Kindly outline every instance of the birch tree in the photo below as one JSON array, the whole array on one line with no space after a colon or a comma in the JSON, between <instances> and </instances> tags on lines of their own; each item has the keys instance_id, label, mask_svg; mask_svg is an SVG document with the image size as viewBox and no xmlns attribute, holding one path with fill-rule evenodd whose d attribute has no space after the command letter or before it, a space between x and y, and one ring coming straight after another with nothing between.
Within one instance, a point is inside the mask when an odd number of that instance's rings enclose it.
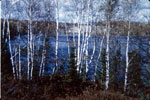
<instances>
[{"instance_id":1,"label":"birch tree","mask_svg":"<svg viewBox=\"0 0 150 100\"><path fill-rule=\"evenodd\" d=\"M40 66L39 73L39 77L44 75L46 63L46 59L47 49L47 43L48 35L50 31L49 27L50 29L50 22L52 21L53 17L52 13L53 15L53 10L52 12L53 8L52 6L53 2L51 1L43 1L43 8L44 12L42 16L44 17L45 23L47 22L48 23L47 26L46 30L47 30L45 34L44 35L43 45L41 46L43 46L42 55Z\"/></svg>"},{"instance_id":2,"label":"birch tree","mask_svg":"<svg viewBox=\"0 0 150 100\"><path fill-rule=\"evenodd\" d=\"M94 79L95 77L94 82L96 80L97 72L97 68L99 60L101 57L102 47L103 49L102 45L103 47L103 43L106 32L105 28L104 30L104 33L101 41L100 44L99 52L98 57L96 61L95 69L94 74Z\"/></svg>"},{"instance_id":3,"label":"birch tree","mask_svg":"<svg viewBox=\"0 0 150 100\"><path fill-rule=\"evenodd\" d=\"M81 23L82 9L83 6L82 5L83 1L82 3L82 0L73 0L73 4L75 11L76 17L76 21L78 29L78 36L77 49L77 72L79 72L81 68L80 69L81 57L81 51L80 53L81 47L81 43L80 45L81 37L81 26L80 28ZM81 15L80 16L80 14L81 14Z\"/></svg>"},{"instance_id":4,"label":"birch tree","mask_svg":"<svg viewBox=\"0 0 150 100\"><path fill-rule=\"evenodd\" d=\"M109 46L110 42L109 43L110 39L110 34L111 28L110 23L112 19L115 15L117 10L119 9L117 9L118 7L118 0L105 0L103 4L105 13L106 21L106 30L107 28L106 37L106 42L107 40L106 45L106 78L105 89L106 91L109 87L109 68L110 70L109 66L110 68L110 62L109 64L110 61L108 60L110 59L109 55L110 57L109 52L109 48L110 44Z\"/></svg>"},{"instance_id":5,"label":"birch tree","mask_svg":"<svg viewBox=\"0 0 150 100\"><path fill-rule=\"evenodd\" d=\"M37 18L37 13L39 12L40 6L39 7L40 3L40 0L36 1L38 0L23 0L24 5L26 14L28 21L28 39L27 54L27 77L28 81L30 79L32 80L33 69L34 65L34 41L33 26L34 26L33 24L33 20L37 20L36 16Z\"/></svg>"},{"instance_id":6,"label":"birch tree","mask_svg":"<svg viewBox=\"0 0 150 100\"><path fill-rule=\"evenodd\" d=\"M136 10L135 9L137 6L136 2L138 1L134 0L127 0L122 2L125 4L126 4L124 10L125 13L124 13L126 17L127 15L128 27L127 39L126 46L126 60L125 75L124 88L124 92L126 92L127 87L127 83L128 77L127 74L128 76L129 62L130 62L129 59L129 53L128 55L129 51L129 45L130 37L131 23L131 17L133 17L134 13L133 15L133 10L135 13Z\"/></svg>"},{"instance_id":7,"label":"birch tree","mask_svg":"<svg viewBox=\"0 0 150 100\"><path fill-rule=\"evenodd\" d=\"M3 4L5 5L2 6L3 12L2 14L4 19L3 24L2 36L3 40L5 35L5 42L8 42L9 45L9 49L11 57L10 60L11 58L12 68L14 79L16 79L16 73L15 68L16 70L15 65L13 54L13 51L11 41L11 39L10 26L9 19L12 17L10 15L13 13L10 11L14 10L14 6L17 5L15 4L19 2L19 0L12 3L10 0L3 0L2 3ZM5 23L7 25L6 34L5 33ZM8 41L7 40L8 37Z\"/></svg>"},{"instance_id":8,"label":"birch tree","mask_svg":"<svg viewBox=\"0 0 150 100\"><path fill-rule=\"evenodd\" d=\"M55 73L57 71L58 67L58 50L59 36L59 4L58 0L55 0L55 7L56 13L55 11L56 15L56 18L55 16L56 20L56 47L55 52L56 60L56 64L54 68L53 69L53 73Z\"/></svg>"},{"instance_id":9,"label":"birch tree","mask_svg":"<svg viewBox=\"0 0 150 100\"><path fill-rule=\"evenodd\" d=\"M86 45L86 73L87 73L89 69L88 56L88 36L90 35L89 30L89 16L90 10L89 12L90 8L89 9L90 5L90 0L88 0L87 9L87 17L86 30L86 40L87 38Z\"/></svg>"},{"instance_id":10,"label":"birch tree","mask_svg":"<svg viewBox=\"0 0 150 100\"><path fill-rule=\"evenodd\" d=\"M21 51L20 42L19 44L19 79L22 79L21 70L22 69L21 66ZM19 41L21 41L20 34L20 24L19 26L19 30L18 28L19 36Z\"/></svg>"},{"instance_id":11,"label":"birch tree","mask_svg":"<svg viewBox=\"0 0 150 100\"><path fill-rule=\"evenodd\" d=\"M14 79L16 79L16 76L15 65L14 66L15 62L14 64L13 53L11 44L10 33L9 22L7 18L7 32L8 36L9 48L11 57L11 61L12 65L13 75Z\"/></svg>"},{"instance_id":12,"label":"birch tree","mask_svg":"<svg viewBox=\"0 0 150 100\"><path fill-rule=\"evenodd\" d=\"M19 79L21 80L22 78L22 72L21 59L21 22L19 21L17 23L17 29L18 39L19 43L18 41L19 44L17 44L18 46L17 45L18 49L17 50L19 51L14 54L16 54L18 53L18 78ZM17 19L19 20L19 19L22 15L22 10L23 10L21 6L21 0L20 0L16 3L15 8L17 12ZM17 55L14 55L16 56L17 56Z\"/></svg>"}]
</instances>

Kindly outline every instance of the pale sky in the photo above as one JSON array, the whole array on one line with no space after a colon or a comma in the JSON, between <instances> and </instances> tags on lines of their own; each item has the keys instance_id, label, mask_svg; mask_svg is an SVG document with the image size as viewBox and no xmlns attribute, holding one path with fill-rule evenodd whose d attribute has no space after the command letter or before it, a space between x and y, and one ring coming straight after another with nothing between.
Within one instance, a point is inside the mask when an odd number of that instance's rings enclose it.
<instances>
[{"instance_id":1,"label":"pale sky","mask_svg":"<svg viewBox=\"0 0 150 100\"><path fill-rule=\"evenodd\" d=\"M72 0L59 0L59 8L60 6L59 13L60 11L59 16L59 21L63 22L67 21L68 22L76 21L75 18L76 20L75 15L76 15L74 9L72 7L72 3L73 5ZM140 4L139 8L140 10L138 14L137 12L136 18L133 18L137 21L146 21L146 20L143 16L147 14L150 14L150 2L147 0L139 0ZM11 3L13 3L17 1L18 0L11 0ZM16 13L15 12L12 16L16 17ZM94 6L99 3L99 1L96 1L97 3L96 2ZM3 3L4 0L2 0Z\"/></svg>"},{"instance_id":2,"label":"pale sky","mask_svg":"<svg viewBox=\"0 0 150 100\"><path fill-rule=\"evenodd\" d=\"M150 2L147 0L139 0L140 4L139 9L141 10L139 12L136 16L135 20L142 21L147 21L144 17L145 15L150 14ZM70 20L70 16L69 17L65 15L75 15L76 14L71 12L73 11L65 11L64 9L67 5L67 7L71 5L72 4L71 0L61 0L65 3L62 5L62 7L60 11L60 21L63 21L61 22L68 20ZM74 19L75 18L71 19L74 20Z\"/></svg>"}]
</instances>

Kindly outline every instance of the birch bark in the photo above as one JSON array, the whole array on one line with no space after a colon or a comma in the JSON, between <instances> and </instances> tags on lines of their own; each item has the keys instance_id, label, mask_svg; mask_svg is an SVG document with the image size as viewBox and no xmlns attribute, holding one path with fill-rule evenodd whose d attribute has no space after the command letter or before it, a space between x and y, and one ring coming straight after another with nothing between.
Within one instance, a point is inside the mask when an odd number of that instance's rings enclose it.
<instances>
[{"instance_id":1,"label":"birch bark","mask_svg":"<svg viewBox=\"0 0 150 100\"><path fill-rule=\"evenodd\" d=\"M55 0L56 10L56 47L55 52L56 60L56 64L54 68L53 67L53 72L54 74L57 70L58 66L58 45L59 39L58 41L59 37L58 39L59 33L58 29L59 31L59 11L58 6L59 8L58 1L59 0Z\"/></svg>"},{"instance_id":2,"label":"birch bark","mask_svg":"<svg viewBox=\"0 0 150 100\"><path fill-rule=\"evenodd\" d=\"M127 74L128 75L129 61L129 54L128 56L129 49L129 45L130 31L130 22L129 20L128 27L128 34L127 38L126 51L126 62L125 75L124 88L124 92L126 92L127 86L127 82L128 78Z\"/></svg>"},{"instance_id":3,"label":"birch bark","mask_svg":"<svg viewBox=\"0 0 150 100\"><path fill-rule=\"evenodd\" d=\"M15 70L14 59L12 57L13 56L11 43L10 34L9 22L7 18L7 31L9 44L9 49L11 57L12 68L13 72L13 76L15 80L16 78L16 74Z\"/></svg>"},{"instance_id":4,"label":"birch bark","mask_svg":"<svg viewBox=\"0 0 150 100\"><path fill-rule=\"evenodd\" d=\"M105 89L107 90L109 86L108 87L109 83L109 66L110 68L109 63L109 44L110 30L110 22L108 22L108 24L107 28L108 26L107 31L106 37L107 39L106 52L106 80L105 87L106 85Z\"/></svg>"}]
</instances>

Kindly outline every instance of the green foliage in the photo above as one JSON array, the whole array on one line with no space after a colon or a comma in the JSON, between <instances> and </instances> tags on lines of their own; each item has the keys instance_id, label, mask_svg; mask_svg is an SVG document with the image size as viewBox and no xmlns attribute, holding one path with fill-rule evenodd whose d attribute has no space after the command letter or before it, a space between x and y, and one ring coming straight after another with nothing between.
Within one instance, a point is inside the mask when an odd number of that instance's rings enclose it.
<instances>
[{"instance_id":1,"label":"green foliage","mask_svg":"<svg viewBox=\"0 0 150 100\"><path fill-rule=\"evenodd\" d=\"M105 83L106 75L106 54L105 49L103 49L101 57L101 73L100 77L103 83L104 81Z\"/></svg>"},{"instance_id":2,"label":"green foliage","mask_svg":"<svg viewBox=\"0 0 150 100\"><path fill-rule=\"evenodd\" d=\"M145 88L142 93L142 91L139 91L139 95L142 97L142 100L150 100L150 91L149 91L149 88L150 88L150 59L146 67L143 72L144 73L144 76L142 77L142 81L143 81L144 87L147 87L147 89ZM147 91L149 94L146 93ZM145 93L144 93L145 92Z\"/></svg>"},{"instance_id":3,"label":"green foliage","mask_svg":"<svg viewBox=\"0 0 150 100\"><path fill-rule=\"evenodd\" d=\"M80 74L77 72L77 68L75 59L74 48L69 49L71 50L70 59L68 68L68 72L66 74L66 81L72 84L73 85L77 84L81 82Z\"/></svg>"},{"instance_id":4,"label":"green foliage","mask_svg":"<svg viewBox=\"0 0 150 100\"><path fill-rule=\"evenodd\" d=\"M138 92L139 94L142 98L142 100L150 100L150 94L146 95L142 92L140 91Z\"/></svg>"},{"instance_id":5,"label":"green foliage","mask_svg":"<svg viewBox=\"0 0 150 100\"><path fill-rule=\"evenodd\" d=\"M119 77L121 70L121 63L122 65L121 56L122 56L121 53L120 48L115 52L117 53L114 53L111 59L112 59L110 65L110 87L114 89L115 90L119 88L118 84L119 82Z\"/></svg>"},{"instance_id":6,"label":"green foliage","mask_svg":"<svg viewBox=\"0 0 150 100\"><path fill-rule=\"evenodd\" d=\"M106 79L106 49L103 49L101 53L101 56L99 65L97 67L97 72L96 72L97 74L96 79L96 83L97 81L100 85L101 83L101 87L105 87L104 84L106 83L104 83Z\"/></svg>"},{"instance_id":7,"label":"green foliage","mask_svg":"<svg viewBox=\"0 0 150 100\"><path fill-rule=\"evenodd\" d=\"M128 94L133 95L133 96L137 95L137 90L141 87L142 83L141 76L142 71L141 70L141 58L139 53L135 51L133 51L129 53L129 60L130 58L129 64L128 79Z\"/></svg>"}]
</instances>

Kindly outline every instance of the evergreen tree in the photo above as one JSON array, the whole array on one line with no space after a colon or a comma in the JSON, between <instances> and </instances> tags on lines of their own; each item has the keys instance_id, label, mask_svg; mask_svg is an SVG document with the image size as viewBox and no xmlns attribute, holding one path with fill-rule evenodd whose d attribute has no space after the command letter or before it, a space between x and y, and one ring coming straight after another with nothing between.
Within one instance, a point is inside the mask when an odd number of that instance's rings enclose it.
<instances>
[{"instance_id":1,"label":"evergreen tree","mask_svg":"<svg viewBox=\"0 0 150 100\"><path fill-rule=\"evenodd\" d=\"M101 53L101 57L100 62L97 68L97 73L96 71L97 75L96 78L96 82L97 82L102 86L100 87L105 87L106 75L106 58L105 60L106 56L106 53L104 48Z\"/></svg>"},{"instance_id":2,"label":"evergreen tree","mask_svg":"<svg viewBox=\"0 0 150 100\"><path fill-rule=\"evenodd\" d=\"M66 75L67 81L73 85L77 85L80 81L81 82L79 73L77 72L77 68L75 58L74 49L72 46L70 50L71 51L69 64L68 69L68 71Z\"/></svg>"},{"instance_id":3,"label":"evergreen tree","mask_svg":"<svg viewBox=\"0 0 150 100\"><path fill-rule=\"evenodd\" d=\"M115 90L120 87L118 87L119 85L119 79L121 68L121 62L122 64L121 57L122 55L121 54L120 47L116 52L115 54L114 52L114 55L112 57L110 71L110 84L109 85Z\"/></svg>"},{"instance_id":4,"label":"evergreen tree","mask_svg":"<svg viewBox=\"0 0 150 100\"><path fill-rule=\"evenodd\" d=\"M128 83L127 81L128 85L128 93L126 93L134 96L138 95L137 94L137 91L140 87L142 85L141 74L141 58L139 53L135 51L133 51L129 53L129 57L130 61L129 66L128 79Z\"/></svg>"},{"instance_id":5,"label":"evergreen tree","mask_svg":"<svg viewBox=\"0 0 150 100\"><path fill-rule=\"evenodd\" d=\"M1 44L1 52L2 50L1 55L1 63L2 67L1 65L2 73L2 78L4 78L4 76L9 75L7 76L12 76L13 72L12 74L12 67L10 59L10 55L8 47L8 44L4 41L6 40L2 39Z\"/></svg>"},{"instance_id":6,"label":"evergreen tree","mask_svg":"<svg viewBox=\"0 0 150 100\"><path fill-rule=\"evenodd\" d=\"M142 100L150 100L150 96L149 92L150 92L149 90L150 86L150 60L149 60L147 65L143 72L144 74L142 78L143 83L145 88L144 87L143 91L139 91L139 93L142 98Z\"/></svg>"}]
</instances>

